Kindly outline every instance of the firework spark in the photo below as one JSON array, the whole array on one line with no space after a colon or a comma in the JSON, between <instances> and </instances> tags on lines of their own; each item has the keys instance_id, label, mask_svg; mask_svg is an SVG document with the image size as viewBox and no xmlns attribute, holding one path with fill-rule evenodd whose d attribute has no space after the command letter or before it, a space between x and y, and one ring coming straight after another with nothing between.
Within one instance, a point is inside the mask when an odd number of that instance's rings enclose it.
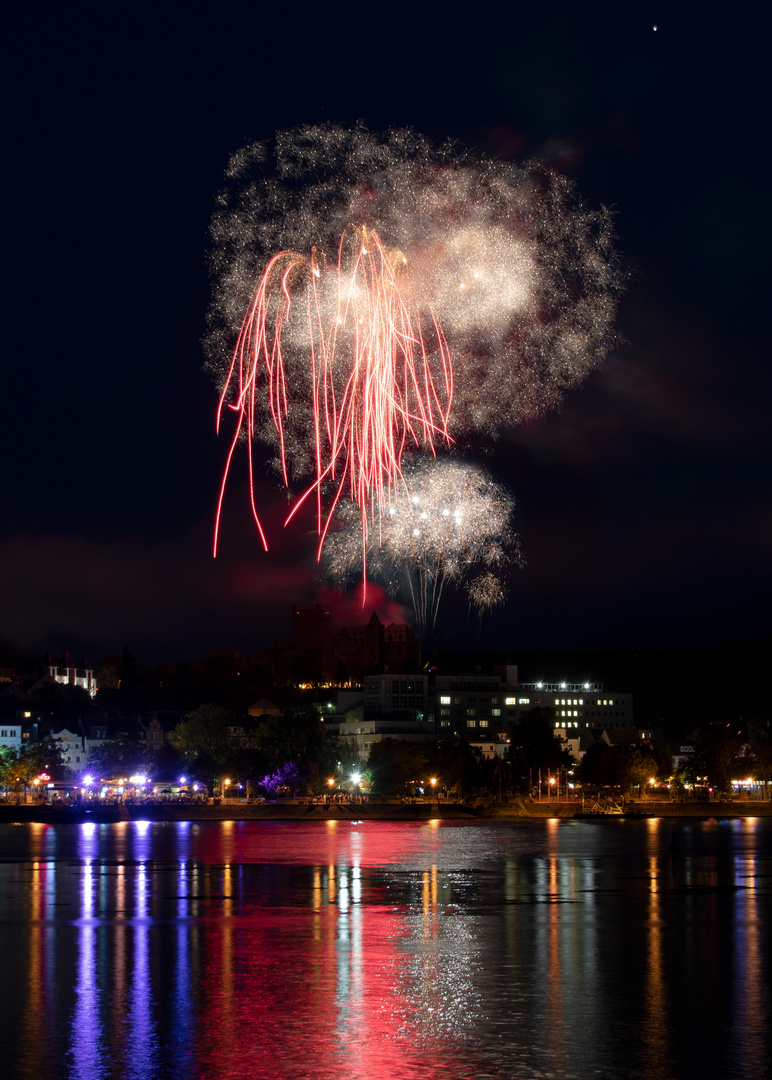
<instances>
[{"instance_id":1,"label":"firework spark","mask_svg":"<svg viewBox=\"0 0 772 1080\"><path fill-rule=\"evenodd\" d=\"M442 592L447 583L465 584L471 605L480 613L506 601L507 591L501 577L510 564L522 564L518 536L512 531L513 498L482 469L453 459L425 459L404 466L402 487L378 521L372 521L365 553L370 576L383 583L394 596L403 586L409 590L418 628L423 632L435 627ZM325 547L325 568L330 579L345 586L362 570L362 534L356 505L344 500L336 511L337 528Z\"/></svg>"},{"instance_id":2,"label":"firework spark","mask_svg":"<svg viewBox=\"0 0 772 1080\"><path fill-rule=\"evenodd\" d=\"M296 503L290 518L311 492L316 492L321 549L333 509L345 490L360 509L364 531L370 515L383 504L386 492L397 488L404 449L434 448L435 438L449 443L447 423L452 399L452 371L442 331L430 312L430 346L419 314L412 312L401 292L398 277L407 261L401 251L384 247L376 231L364 226L347 230L340 241L336 266L329 269L314 247L310 259L290 250L278 253L268 262L242 326L218 408L218 431L226 403L238 415L220 495L218 521L232 455L243 432L247 437L250 481L253 475L252 445L260 412L259 381L261 371L266 385L264 396L278 443L278 453L284 484L290 487L284 425L289 412L288 375L299 362L294 353L298 346L309 368L315 479ZM335 489L323 524L322 491L324 486ZM431 370L430 356L438 357L441 379L439 387ZM265 542L250 483L253 514ZM293 322L293 308L301 310Z\"/></svg>"},{"instance_id":3,"label":"firework spark","mask_svg":"<svg viewBox=\"0 0 772 1080\"><path fill-rule=\"evenodd\" d=\"M405 490L415 494L419 466L404 472L403 455L425 454L428 475L437 449L495 439L501 431L557 405L567 389L579 383L608 350L620 281L610 212L584 208L566 179L538 165L519 166L477 157L450 144L437 148L410 131L394 130L382 135L330 125L277 133L273 146L247 145L232 158L212 226L214 291L206 345L221 388L218 425L232 417L233 427L218 508L217 530L230 463L240 442L246 442L251 486L255 440L261 443L284 485L297 496L293 512L311 495L316 499L319 542L343 566L352 542L375 569L391 566L394 551L417 561L425 583L457 580L452 556L432 562L423 545L382 548ZM484 610L500 597L492 540L490 567L467 586L472 604ZM344 525L324 544L334 513ZM479 550L456 540L455 553ZM252 510L265 543L252 493Z\"/></svg>"}]
</instances>

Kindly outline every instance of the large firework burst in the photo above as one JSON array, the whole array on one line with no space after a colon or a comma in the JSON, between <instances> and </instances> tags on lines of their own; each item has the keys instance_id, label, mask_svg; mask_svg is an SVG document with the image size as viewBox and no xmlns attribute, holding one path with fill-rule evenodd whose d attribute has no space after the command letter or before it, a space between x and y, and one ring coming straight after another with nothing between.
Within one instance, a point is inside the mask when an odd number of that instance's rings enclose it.
<instances>
[{"instance_id":1,"label":"large firework burst","mask_svg":"<svg viewBox=\"0 0 772 1080\"><path fill-rule=\"evenodd\" d=\"M300 499L315 491L322 539L337 500L347 497L358 506L366 539L367 524L398 489L403 453L430 452L453 440L495 438L503 426L515 424L552 406L600 360L609 346L618 280L609 212L586 210L565 178L537 165L523 167L473 156L450 144L437 149L415 133L398 129L381 135L329 125L278 133L273 147L247 145L232 158L213 224L214 294L206 343L222 389L220 410L235 415L228 464L241 437L251 444L260 439L287 487L300 483Z\"/></svg>"}]
</instances>

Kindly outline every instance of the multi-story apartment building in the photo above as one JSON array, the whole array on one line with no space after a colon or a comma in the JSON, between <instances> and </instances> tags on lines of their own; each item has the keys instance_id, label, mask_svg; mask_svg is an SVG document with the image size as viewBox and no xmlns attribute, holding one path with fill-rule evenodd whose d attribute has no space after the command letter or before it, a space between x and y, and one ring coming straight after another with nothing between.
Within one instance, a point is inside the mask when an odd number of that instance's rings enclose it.
<instances>
[{"instance_id":1,"label":"multi-story apartment building","mask_svg":"<svg viewBox=\"0 0 772 1080\"><path fill-rule=\"evenodd\" d=\"M496 668L494 674L437 675L431 686L426 675L378 675L365 678L362 699L339 704L337 714L329 723L337 725L339 737L351 744L361 757L366 757L371 744L385 738L432 739L463 733L474 745L491 743L500 754L510 731L534 708L551 709L555 733L565 739L575 756L580 756L580 746L605 731L634 730L633 699L630 693L606 691L601 683L520 683L516 665Z\"/></svg>"},{"instance_id":2,"label":"multi-story apartment building","mask_svg":"<svg viewBox=\"0 0 772 1080\"><path fill-rule=\"evenodd\" d=\"M495 668L494 675L453 675L436 677L431 706L440 734L456 731L483 738L492 729L516 725L524 715L536 707L554 710L553 727L577 734L596 729L632 729L634 725L632 694L605 690L600 683L541 682L520 684L516 665Z\"/></svg>"},{"instance_id":3,"label":"multi-story apartment building","mask_svg":"<svg viewBox=\"0 0 772 1080\"><path fill-rule=\"evenodd\" d=\"M331 723L337 724L338 737L363 760L367 759L371 745L388 737L411 741L422 741L436 738L436 725L428 710L428 677L424 675L383 674L365 677L361 704L352 699L354 695L340 695L338 714Z\"/></svg>"}]
</instances>

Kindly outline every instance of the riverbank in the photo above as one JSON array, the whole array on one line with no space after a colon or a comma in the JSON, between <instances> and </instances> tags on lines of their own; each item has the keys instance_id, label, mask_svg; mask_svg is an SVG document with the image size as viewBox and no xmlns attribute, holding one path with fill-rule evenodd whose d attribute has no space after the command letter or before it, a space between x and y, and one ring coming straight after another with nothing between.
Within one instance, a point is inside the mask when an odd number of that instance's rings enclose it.
<instances>
[{"instance_id":1,"label":"riverbank","mask_svg":"<svg viewBox=\"0 0 772 1080\"><path fill-rule=\"evenodd\" d=\"M80 824L84 822L115 823L122 821L283 821L342 820L417 821L434 819L460 821L537 819L600 816L591 813L591 804L574 801L564 802L523 802L475 804L423 802L403 803L375 802L318 804L296 801L256 804L235 803L178 805L167 803L123 804L116 807L84 807L80 809L58 809L42 804L0 805L0 823ZM686 802L654 802L626 803L622 814L614 813L615 817L743 818L772 816L772 802L739 801L696 803Z\"/></svg>"}]
</instances>

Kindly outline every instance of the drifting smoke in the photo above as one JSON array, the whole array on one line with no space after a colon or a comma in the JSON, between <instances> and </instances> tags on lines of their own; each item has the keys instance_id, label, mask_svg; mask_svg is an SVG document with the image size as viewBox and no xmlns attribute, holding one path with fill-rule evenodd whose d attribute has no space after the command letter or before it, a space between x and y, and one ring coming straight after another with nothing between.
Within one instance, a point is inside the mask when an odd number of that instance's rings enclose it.
<instances>
[{"instance_id":1,"label":"drifting smoke","mask_svg":"<svg viewBox=\"0 0 772 1080\"><path fill-rule=\"evenodd\" d=\"M522 565L519 540L512 528L513 498L502 486L492 481L486 470L452 459L424 459L404 467L404 486L381 515L380 522L373 521L364 545L366 572L394 595L406 588L410 595L418 628L423 632L434 629L443 588L448 583L465 586L472 607L481 613L506 602L505 572L512 564ZM354 502L340 502L336 514L338 526L325 548L324 568L331 580L345 587L362 571L363 537L361 516Z\"/></svg>"}]
</instances>

